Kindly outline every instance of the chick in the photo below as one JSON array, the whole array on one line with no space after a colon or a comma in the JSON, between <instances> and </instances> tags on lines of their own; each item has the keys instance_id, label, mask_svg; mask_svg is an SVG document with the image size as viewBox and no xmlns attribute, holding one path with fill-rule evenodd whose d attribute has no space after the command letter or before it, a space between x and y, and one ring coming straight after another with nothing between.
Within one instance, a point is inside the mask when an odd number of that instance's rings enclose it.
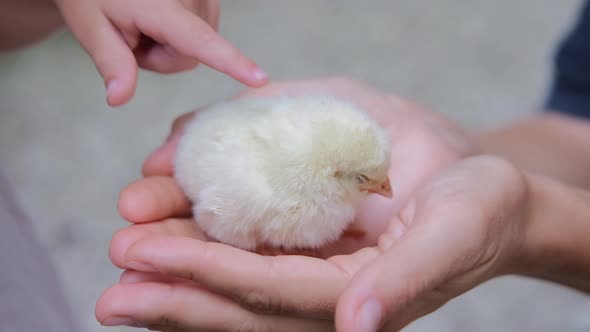
<instances>
[{"instance_id":1,"label":"chick","mask_svg":"<svg viewBox=\"0 0 590 332\"><path fill-rule=\"evenodd\" d=\"M351 104L329 97L279 97L264 99L243 99L216 104L197 114L186 127L179 144L175 161L175 178L194 205L193 210L196 221L206 234L217 241L247 250L255 251L265 247L289 249L316 249L339 239L354 219L357 206L371 192L391 198L392 192L388 176L390 153L389 141L383 129L365 113Z\"/></svg>"}]
</instances>

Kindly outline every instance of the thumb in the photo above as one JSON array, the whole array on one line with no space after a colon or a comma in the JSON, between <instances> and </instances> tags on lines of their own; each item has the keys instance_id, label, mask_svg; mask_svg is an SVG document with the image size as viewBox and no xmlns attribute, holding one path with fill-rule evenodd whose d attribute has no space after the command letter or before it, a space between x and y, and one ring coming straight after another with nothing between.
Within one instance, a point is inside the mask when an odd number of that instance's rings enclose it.
<instances>
[{"instance_id":1,"label":"thumb","mask_svg":"<svg viewBox=\"0 0 590 332\"><path fill-rule=\"evenodd\" d=\"M447 278L452 263L453 249L447 244L455 242L451 239L440 241L440 230L423 224L409 231L385 252L356 275L340 298L336 309L336 327L339 332L371 332L376 331L387 323L387 331L397 331L418 318L433 311L446 302L442 293L428 294L433 289Z\"/></svg>"}]
</instances>

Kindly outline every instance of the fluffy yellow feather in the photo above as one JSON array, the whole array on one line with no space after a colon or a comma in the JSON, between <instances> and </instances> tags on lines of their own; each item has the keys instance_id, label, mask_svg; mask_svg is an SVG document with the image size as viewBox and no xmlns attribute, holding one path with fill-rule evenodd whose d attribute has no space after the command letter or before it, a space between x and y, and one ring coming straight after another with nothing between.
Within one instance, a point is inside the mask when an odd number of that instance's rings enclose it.
<instances>
[{"instance_id":1,"label":"fluffy yellow feather","mask_svg":"<svg viewBox=\"0 0 590 332\"><path fill-rule=\"evenodd\" d=\"M196 222L213 239L247 250L252 250L266 246L287 249L315 249L338 239L354 219L357 206L369 192L391 197L392 193L388 177L390 148L387 136L381 127L364 112L351 104L329 97L309 96L242 99L216 104L197 114L187 126L179 144L175 164L175 177L194 205L193 211Z\"/></svg>"}]
</instances>

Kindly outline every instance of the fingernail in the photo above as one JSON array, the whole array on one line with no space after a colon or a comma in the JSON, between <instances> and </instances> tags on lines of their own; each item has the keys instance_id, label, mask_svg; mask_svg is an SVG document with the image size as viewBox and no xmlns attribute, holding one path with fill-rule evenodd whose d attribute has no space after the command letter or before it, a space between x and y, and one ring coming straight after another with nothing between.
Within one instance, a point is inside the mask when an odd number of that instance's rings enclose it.
<instances>
[{"instance_id":1,"label":"fingernail","mask_svg":"<svg viewBox=\"0 0 590 332\"><path fill-rule=\"evenodd\" d=\"M255 80L260 82L268 79L268 75L266 72L259 68L256 68L253 73L253 77Z\"/></svg>"},{"instance_id":2,"label":"fingernail","mask_svg":"<svg viewBox=\"0 0 590 332\"><path fill-rule=\"evenodd\" d=\"M107 92L108 94L112 94L117 88L118 84L118 81L116 80L110 80L107 84Z\"/></svg>"},{"instance_id":3,"label":"fingernail","mask_svg":"<svg viewBox=\"0 0 590 332\"><path fill-rule=\"evenodd\" d=\"M117 80L112 80L107 83L107 100L108 100L112 97L113 93L117 90L119 84Z\"/></svg>"},{"instance_id":4,"label":"fingernail","mask_svg":"<svg viewBox=\"0 0 590 332\"><path fill-rule=\"evenodd\" d=\"M147 272L157 272L157 268L156 270L152 265L142 262L134 261L130 261L126 263L126 267L133 270Z\"/></svg>"},{"instance_id":5,"label":"fingernail","mask_svg":"<svg viewBox=\"0 0 590 332\"><path fill-rule=\"evenodd\" d=\"M109 317L100 323L104 326L124 326L141 327L141 325L137 323L134 319L128 317L114 316L113 317Z\"/></svg>"},{"instance_id":6,"label":"fingernail","mask_svg":"<svg viewBox=\"0 0 590 332\"><path fill-rule=\"evenodd\" d=\"M380 323L382 315L382 309L380 304L375 298L370 298L361 306L357 313L356 323L357 331L362 332L376 332Z\"/></svg>"}]
</instances>

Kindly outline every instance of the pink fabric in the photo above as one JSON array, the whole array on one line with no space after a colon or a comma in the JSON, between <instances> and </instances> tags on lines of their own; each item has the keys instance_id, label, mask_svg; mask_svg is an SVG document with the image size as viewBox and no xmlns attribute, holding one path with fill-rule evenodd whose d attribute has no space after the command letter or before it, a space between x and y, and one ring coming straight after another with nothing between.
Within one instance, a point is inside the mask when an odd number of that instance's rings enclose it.
<instances>
[{"instance_id":1,"label":"pink fabric","mask_svg":"<svg viewBox=\"0 0 590 332\"><path fill-rule=\"evenodd\" d=\"M0 331L13 332L79 332L65 298L55 270L46 251L35 236L31 224L22 211L15 200L7 179L0 174Z\"/></svg>"}]
</instances>

